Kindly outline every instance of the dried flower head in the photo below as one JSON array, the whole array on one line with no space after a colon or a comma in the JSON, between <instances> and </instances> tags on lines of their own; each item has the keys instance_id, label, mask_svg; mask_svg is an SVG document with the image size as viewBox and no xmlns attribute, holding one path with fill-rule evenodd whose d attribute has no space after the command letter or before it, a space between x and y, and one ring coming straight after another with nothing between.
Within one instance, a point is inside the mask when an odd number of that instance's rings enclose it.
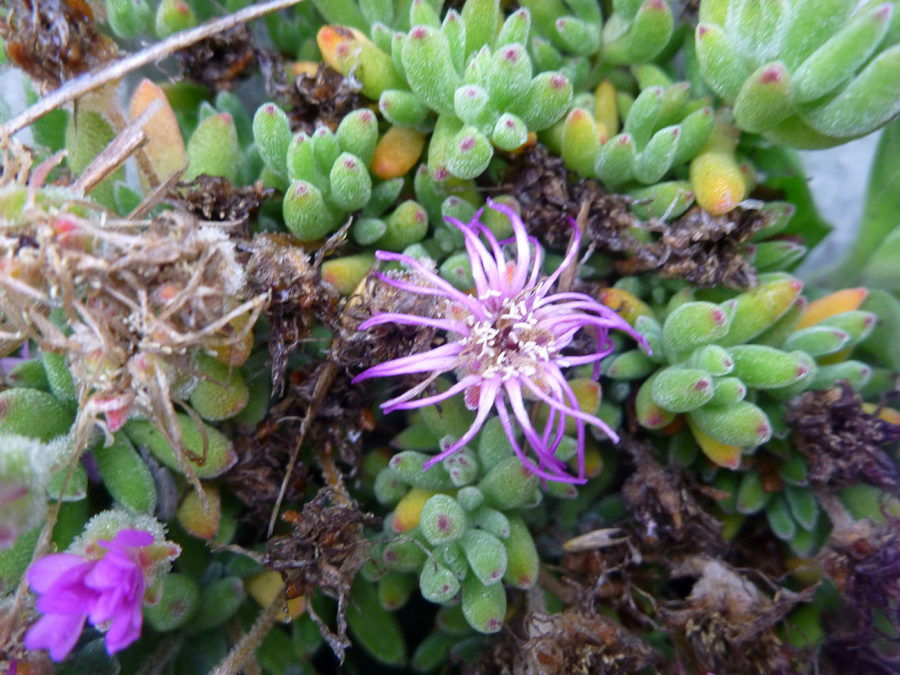
<instances>
[{"instance_id":1,"label":"dried flower head","mask_svg":"<svg viewBox=\"0 0 900 675\"><path fill-rule=\"evenodd\" d=\"M559 276L576 261L581 235L577 227L563 263L549 277L541 278L542 251L536 239L528 236L524 223L511 209L488 200L488 206L504 214L513 225L514 238L500 243L479 219L480 210L468 224L447 219L463 233L475 283L475 296L459 291L419 261L405 255L380 251L376 254L379 260L402 262L411 271L402 277L377 274L382 281L405 291L443 298L442 305L435 318L390 312L381 313L360 325L361 330L384 323L428 326L449 332L450 341L426 353L400 358L369 368L354 379L355 383L369 378L428 372L432 375L405 393L382 404L385 412L426 407L463 392L467 407L478 412L469 430L423 466L426 470L463 447L475 437L494 407L516 454L531 471L545 479L573 483L584 483L584 445L585 423L594 424L616 442L618 437L601 419L580 410L575 394L560 369L593 363L595 379L599 374L599 361L614 349L608 335L610 328L625 331L646 347L644 340L621 317L586 294L570 292L550 293ZM578 476L568 475L565 463L555 456L570 416L576 421L578 448ZM593 332L597 347L593 354L566 356L561 354L582 328ZM455 370L459 381L442 393L413 400L443 373ZM525 406L528 400L545 402L551 410L543 430L537 431ZM520 447L507 407L507 399L538 461L531 460ZM516 262L507 261L502 247L510 242L516 250Z\"/></svg>"}]
</instances>

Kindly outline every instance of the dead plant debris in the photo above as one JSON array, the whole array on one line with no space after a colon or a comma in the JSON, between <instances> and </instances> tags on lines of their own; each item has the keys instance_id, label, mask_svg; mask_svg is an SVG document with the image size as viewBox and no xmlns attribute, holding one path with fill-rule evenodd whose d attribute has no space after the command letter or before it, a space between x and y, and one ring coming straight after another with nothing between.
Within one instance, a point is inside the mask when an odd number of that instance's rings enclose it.
<instances>
[{"instance_id":1,"label":"dead plant debris","mask_svg":"<svg viewBox=\"0 0 900 675\"><path fill-rule=\"evenodd\" d=\"M14 64L39 83L42 93L57 88L64 82L80 74L91 71L118 57L119 51L115 42L97 30L91 8L85 0L9 0L3 3L5 9L0 17L0 36L5 42L7 55Z\"/></svg>"},{"instance_id":2,"label":"dead plant debris","mask_svg":"<svg viewBox=\"0 0 900 675\"><path fill-rule=\"evenodd\" d=\"M335 494L331 488L322 488L315 497L304 505L302 512L286 511L281 517L293 527L291 535L274 537L268 540L264 566L281 573L286 585L286 595L288 599L304 596L309 600L316 589L338 601L337 630L333 631L314 613L311 603L307 603L308 610L334 653L342 660L344 651L350 644L346 634L345 614L353 578L372 557L371 542L363 535L363 526L376 526L381 520L371 514L361 512L355 503Z\"/></svg>"},{"instance_id":3,"label":"dead plant debris","mask_svg":"<svg viewBox=\"0 0 900 675\"><path fill-rule=\"evenodd\" d=\"M202 174L189 183L179 185L180 190L171 192L169 197L199 219L211 222L227 222L234 223L244 238L249 238L251 223L255 220L264 201L273 195L274 190L263 186L262 181L258 181L252 185L236 187L226 178Z\"/></svg>"},{"instance_id":4,"label":"dead plant debris","mask_svg":"<svg viewBox=\"0 0 900 675\"><path fill-rule=\"evenodd\" d=\"M251 30L246 24L241 24L192 45L176 53L176 59L183 79L216 91L235 89L239 83L252 75L259 68Z\"/></svg>"},{"instance_id":5,"label":"dead plant debris","mask_svg":"<svg viewBox=\"0 0 900 675\"><path fill-rule=\"evenodd\" d=\"M742 250L753 235L771 223L772 216L752 207L740 207L725 216L715 217L696 207L674 222L658 220L639 221L629 211L630 198L608 192L594 180L584 179L572 182L561 158L552 156L544 146L538 143L520 154L507 155L509 166L502 178L502 188L515 195L522 207L523 220L542 241L561 244L568 240L570 229L566 216L575 218L584 200L590 204L585 230L589 240L599 250L612 256L620 275L630 275L653 270L666 278L683 279L699 286L722 286L735 289L754 287L758 281L752 264L742 257ZM641 241L633 235L633 227L652 234L653 242Z\"/></svg>"},{"instance_id":6,"label":"dead plant debris","mask_svg":"<svg viewBox=\"0 0 900 675\"><path fill-rule=\"evenodd\" d=\"M857 483L861 480L882 487L896 487L898 483L897 467L881 446L900 440L900 428L863 410L861 397L844 381L829 389L807 392L790 404L784 421L792 428L792 439L801 453L806 457L809 467L809 480L814 483L841 486Z\"/></svg>"}]
</instances>

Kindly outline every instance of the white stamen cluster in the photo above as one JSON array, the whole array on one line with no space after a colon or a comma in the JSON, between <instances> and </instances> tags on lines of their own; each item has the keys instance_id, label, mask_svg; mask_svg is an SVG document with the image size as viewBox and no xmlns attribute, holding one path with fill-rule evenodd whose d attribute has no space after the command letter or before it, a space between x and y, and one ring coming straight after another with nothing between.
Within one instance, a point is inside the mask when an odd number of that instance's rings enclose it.
<instances>
[{"instance_id":1,"label":"white stamen cluster","mask_svg":"<svg viewBox=\"0 0 900 675\"><path fill-rule=\"evenodd\" d=\"M472 334L461 339L466 348L461 356L468 361L468 370L490 380L500 374L503 381L522 377L533 378L542 373L541 363L550 362L555 343L552 333L541 328L537 319L527 305L527 300L520 297L505 300L492 319L477 322L471 314L465 320L470 327Z\"/></svg>"}]
</instances>

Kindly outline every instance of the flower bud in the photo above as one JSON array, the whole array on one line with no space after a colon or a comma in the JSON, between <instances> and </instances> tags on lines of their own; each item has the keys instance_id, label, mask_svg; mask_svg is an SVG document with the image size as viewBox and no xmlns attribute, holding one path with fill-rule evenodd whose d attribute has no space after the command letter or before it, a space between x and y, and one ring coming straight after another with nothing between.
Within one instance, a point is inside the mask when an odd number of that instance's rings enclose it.
<instances>
[{"instance_id":1,"label":"flower bud","mask_svg":"<svg viewBox=\"0 0 900 675\"><path fill-rule=\"evenodd\" d=\"M677 362L685 358L697 348L722 339L729 333L732 319L726 307L703 301L685 303L670 313L663 326L663 342L666 354L671 362Z\"/></svg>"},{"instance_id":2,"label":"flower bud","mask_svg":"<svg viewBox=\"0 0 900 675\"><path fill-rule=\"evenodd\" d=\"M562 154L566 167L585 177L592 177L595 163L602 144L592 115L588 110L581 108L575 108L567 116L563 127Z\"/></svg>"},{"instance_id":3,"label":"flower bud","mask_svg":"<svg viewBox=\"0 0 900 675\"><path fill-rule=\"evenodd\" d=\"M631 179L636 155L634 140L629 134L624 133L610 139L600 149L596 157L594 168L595 175L603 182L613 186L623 183Z\"/></svg>"},{"instance_id":4,"label":"flower bud","mask_svg":"<svg viewBox=\"0 0 900 675\"><path fill-rule=\"evenodd\" d=\"M507 510L524 506L530 503L539 481L538 477L525 467L515 455L496 462L479 483L478 487L484 495L486 504L500 510Z\"/></svg>"},{"instance_id":5,"label":"flower bud","mask_svg":"<svg viewBox=\"0 0 900 675\"><path fill-rule=\"evenodd\" d=\"M193 635L221 625L230 619L237 611L247 596L243 581L240 577L230 576L220 579L200 589L198 605L202 610L195 613L190 623L186 627L186 635Z\"/></svg>"},{"instance_id":6,"label":"flower bud","mask_svg":"<svg viewBox=\"0 0 900 675\"><path fill-rule=\"evenodd\" d=\"M636 415L639 425L649 429L662 429L675 420L675 414L663 408L653 400L652 392L654 383L662 371L661 369L649 377L640 387L635 399Z\"/></svg>"},{"instance_id":7,"label":"flower bud","mask_svg":"<svg viewBox=\"0 0 900 675\"><path fill-rule=\"evenodd\" d=\"M422 508L421 513L420 529L428 542L433 545L443 544L460 538L469 526L469 519L461 505L449 495L437 494L428 499Z\"/></svg>"},{"instance_id":8,"label":"flower bud","mask_svg":"<svg viewBox=\"0 0 900 675\"><path fill-rule=\"evenodd\" d=\"M475 575L470 574L462 582L462 610L466 620L473 629L482 633L497 633L502 627L507 608L506 594L502 584L494 584L486 587Z\"/></svg>"},{"instance_id":9,"label":"flower bud","mask_svg":"<svg viewBox=\"0 0 900 675\"><path fill-rule=\"evenodd\" d=\"M12 388L0 393L0 433L11 434L33 438L46 442L67 434L74 420L73 414L56 400L51 394L38 390L26 388Z\"/></svg>"},{"instance_id":10,"label":"flower bud","mask_svg":"<svg viewBox=\"0 0 900 675\"><path fill-rule=\"evenodd\" d=\"M461 487L470 483L478 477L479 473L479 466L478 461L473 452L465 447L441 461L443 465L449 474L451 479L456 487ZM441 448L449 447L455 441L455 437L447 437L441 443Z\"/></svg>"},{"instance_id":11,"label":"flower bud","mask_svg":"<svg viewBox=\"0 0 900 675\"><path fill-rule=\"evenodd\" d=\"M137 513L154 513L157 501L157 492L152 473L124 433L116 433L113 444L108 447L100 445L94 448L92 452L105 487L117 504L130 511Z\"/></svg>"},{"instance_id":12,"label":"flower bud","mask_svg":"<svg viewBox=\"0 0 900 675\"><path fill-rule=\"evenodd\" d=\"M166 632L175 630L182 627L190 621L199 606L200 589L194 580L186 574L170 573L164 578L162 594L158 602L153 605L144 605L142 614L147 621L157 632Z\"/></svg>"},{"instance_id":13,"label":"flower bud","mask_svg":"<svg viewBox=\"0 0 900 675\"><path fill-rule=\"evenodd\" d=\"M798 297L803 286L802 282L784 274L774 274L761 277L759 286L755 289L741 294L734 300L735 304L734 315L727 335L715 341L719 344L727 347L743 343L758 335L774 324L777 319L790 309Z\"/></svg>"},{"instance_id":14,"label":"flower bud","mask_svg":"<svg viewBox=\"0 0 900 675\"><path fill-rule=\"evenodd\" d=\"M443 114L454 114L453 100L454 92L461 83L460 78L453 66L453 60L448 39L440 30L429 26L420 25L414 27L409 33L402 49L402 62L405 75L414 93L431 108ZM467 23L467 43L469 39L469 27Z\"/></svg>"},{"instance_id":15,"label":"flower bud","mask_svg":"<svg viewBox=\"0 0 900 675\"><path fill-rule=\"evenodd\" d=\"M157 38L161 40L173 34L197 26L197 18L189 4L183 0L163 0L158 7L155 22L155 30Z\"/></svg>"},{"instance_id":16,"label":"flower bud","mask_svg":"<svg viewBox=\"0 0 900 675\"><path fill-rule=\"evenodd\" d=\"M185 414L177 414L185 451L183 460L199 478L203 479L216 477L231 468L237 460L231 441L215 428L205 425L202 430L198 429L192 419ZM138 446L144 446L164 465L175 470L180 470L180 461L167 440L149 421L133 420L126 423L124 429L130 441ZM204 453L204 440L206 440L206 452Z\"/></svg>"},{"instance_id":17,"label":"flower bud","mask_svg":"<svg viewBox=\"0 0 900 675\"><path fill-rule=\"evenodd\" d=\"M455 574L444 566L427 560L422 567L419 579L420 589L423 597L428 601L439 604L443 604L452 600L460 590L460 583Z\"/></svg>"},{"instance_id":18,"label":"flower bud","mask_svg":"<svg viewBox=\"0 0 900 675\"><path fill-rule=\"evenodd\" d=\"M241 150L238 141L236 129L232 116L226 112L206 117L196 128L187 145L186 156L190 163L184 178L189 181L202 174L225 177L233 182L237 182L237 171L240 165ZM281 163L283 166L287 148L285 142ZM290 134L288 130L287 142L290 142Z\"/></svg>"},{"instance_id":19,"label":"flower bud","mask_svg":"<svg viewBox=\"0 0 900 675\"><path fill-rule=\"evenodd\" d=\"M273 103L269 103L262 106L256 111L253 121L253 136L261 157L270 170L282 176L289 175L286 160L292 141L292 136L289 121L285 112L278 106Z\"/></svg>"},{"instance_id":20,"label":"flower bud","mask_svg":"<svg viewBox=\"0 0 900 675\"><path fill-rule=\"evenodd\" d=\"M294 180L285 194L283 205L283 216L288 230L301 241L312 241L328 234L333 228L335 224L335 216L326 205L321 191L311 183L301 180Z\"/></svg>"},{"instance_id":21,"label":"flower bud","mask_svg":"<svg viewBox=\"0 0 900 675\"><path fill-rule=\"evenodd\" d=\"M697 427L713 439L723 444L746 448L754 448L768 441L772 434L772 427L766 415L758 406L746 401L741 401L727 406L705 406L691 412L689 417Z\"/></svg>"}]
</instances>

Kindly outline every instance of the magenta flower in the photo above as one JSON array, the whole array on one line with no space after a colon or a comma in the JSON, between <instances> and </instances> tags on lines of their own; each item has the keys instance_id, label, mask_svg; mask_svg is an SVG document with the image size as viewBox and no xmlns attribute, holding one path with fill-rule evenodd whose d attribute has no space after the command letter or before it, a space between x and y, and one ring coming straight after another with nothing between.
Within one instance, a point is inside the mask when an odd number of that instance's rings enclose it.
<instances>
[{"instance_id":1,"label":"magenta flower","mask_svg":"<svg viewBox=\"0 0 900 675\"><path fill-rule=\"evenodd\" d=\"M44 614L25 635L25 646L30 650L48 649L53 660L60 661L65 658L77 642L86 621L106 631L105 641L108 653L112 654L124 648L139 638L142 624L142 606L146 584L142 565L140 548L154 544L154 535L142 530L121 530L112 541L98 540L98 544L108 551L100 560L91 560L70 553L52 554L39 559L29 570L28 581L34 591L40 595L35 607Z\"/></svg>"},{"instance_id":2,"label":"magenta flower","mask_svg":"<svg viewBox=\"0 0 900 675\"><path fill-rule=\"evenodd\" d=\"M374 377L431 372L424 382L382 405L385 412L429 406L462 392L467 408L478 411L469 431L423 465L426 470L466 445L478 432L494 407L517 456L532 472L548 480L583 484L585 422L598 427L617 443L618 437L601 419L580 410L578 401L560 369L593 363L595 380L599 375L599 361L614 349L607 332L611 329L623 330L646 347L645 339L617 314L587 294L572 292L550 293L560 274L574 263L580 246L580 230L574 226L574 238L560 267L548 277L541 278L542 251L536 239L528 236L522 220L509 208L488 199L488 206L506 215L513 225L514 238L500 243L479 219L480 210L467 225L448 218L464 235L477 297L461 292L412 257L378 250L377 259L402 262L412 270L408 281L378 273L379 279L401 290L443 298L437 319L400 313L380 313L362 324L360 330L386 323L427 326L447 331L452 340L428 352L404 357L369 368L354 379L353 383ZM576 420L579 476L568 475L565 463L555 456L569 416ZM594 336L597 351L589 355L562 355L582 328ZM459 381L442 393L415 400L439 375L454 370ZM541 401L549 405L550 413L542 431L535 428L526 407L526 401ZM527 456L517 441L507 402L514 413L537 462ZM515 244L516 262L506 261L502 247L506 243Z\"/></svg>"}]
</instances>

